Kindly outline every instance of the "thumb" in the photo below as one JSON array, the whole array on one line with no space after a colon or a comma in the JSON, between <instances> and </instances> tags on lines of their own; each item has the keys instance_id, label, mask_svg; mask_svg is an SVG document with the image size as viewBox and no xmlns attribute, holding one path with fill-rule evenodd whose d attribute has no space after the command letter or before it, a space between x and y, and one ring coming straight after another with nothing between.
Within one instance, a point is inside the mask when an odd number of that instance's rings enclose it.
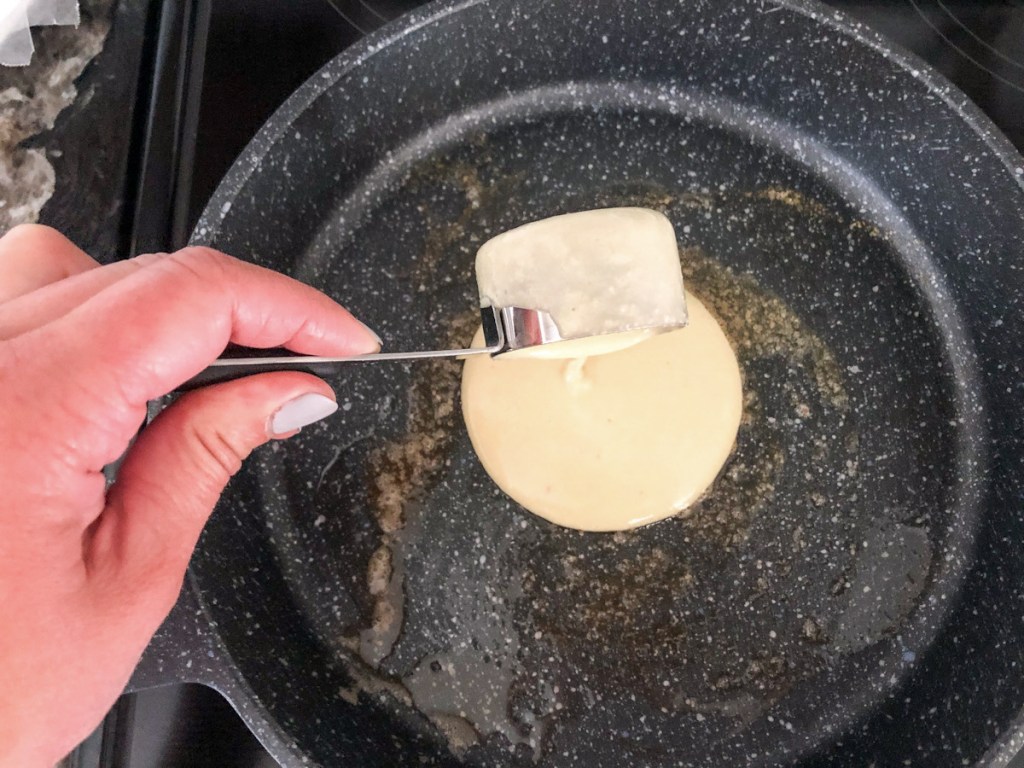
<instances>
[{"instance_id":1,"label":"thumb","mask_svg":"<svg viewBox=\"0 0 1024 768\"><path fill-rule=\"evenodd\" d=\"M110 576L116 599L123 600L127 588L154 608L155 628L177 596L187 564L200 532L228 481L251 451L271 438L292 436L303 426L330 415L338 408L329 385L314 376L295 372L280 372L254 376L201 389L184 395L160 415L141 434L125 458L87 547L91 573Z\"/></svg>"}]
</instances>

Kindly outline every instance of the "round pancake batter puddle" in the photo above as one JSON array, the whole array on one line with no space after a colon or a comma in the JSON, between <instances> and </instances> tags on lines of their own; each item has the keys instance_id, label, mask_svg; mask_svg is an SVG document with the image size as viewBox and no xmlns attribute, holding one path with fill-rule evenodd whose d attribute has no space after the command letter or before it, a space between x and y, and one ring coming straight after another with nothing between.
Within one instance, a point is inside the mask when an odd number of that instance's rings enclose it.
<instances>
[{"instance_id":1,"label":"round pancake batter puddle","mask_svg":"<svg viewBox=\"0 0 1024 768\"><path fill-rule=\"evenodd\" d=\"M687 293L689 325L609 354L566 360L477 356L466 359L462 383L463 414L473 446L489 475L501 489L528 510L561 526L590 531L624 530L668 517L689 507L711 485L733 448L742 412L741 379L736 357L716 320L696 297ZM473 344L483 344L480 330Z\"/></svg>"}]
</instances>

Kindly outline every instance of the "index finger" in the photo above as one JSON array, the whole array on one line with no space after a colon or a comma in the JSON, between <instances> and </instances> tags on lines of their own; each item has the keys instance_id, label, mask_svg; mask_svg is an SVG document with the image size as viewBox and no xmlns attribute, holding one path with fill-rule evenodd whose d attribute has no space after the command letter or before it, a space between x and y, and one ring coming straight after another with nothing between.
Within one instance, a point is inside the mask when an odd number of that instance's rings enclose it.
<instances>
[{"instance_id":1,"label":"index finger","mask_svg":"<svg viewBox=\"0 0 1024 768\"><path fill-rule=\"evenodd\" d=\"M59 319L13 340L21 364L37 370L26 380L49 381L65 415L86 423L60 425L60 430L82 430L107 437L77 448L88 455L89 466L96 467L115 459L137 428L148 401L168 393L206 367L230 342L252 347L284 346L303 354L340 356L378 350L380 340L346 310L322 293L294 279L205 248L189 248L143 267L95 295Z\"/></svg>"}]
</instances>

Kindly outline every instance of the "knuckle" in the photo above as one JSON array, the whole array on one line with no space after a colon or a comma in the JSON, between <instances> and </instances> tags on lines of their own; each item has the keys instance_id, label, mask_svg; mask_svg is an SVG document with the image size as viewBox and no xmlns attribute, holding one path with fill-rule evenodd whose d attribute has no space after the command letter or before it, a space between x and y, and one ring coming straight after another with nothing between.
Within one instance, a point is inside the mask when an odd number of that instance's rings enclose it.
<instances>
[{"instance_id":1,"label":"knuckle","mask_svg":"<svg viewBox=\"0 0 1024 768\"><path fill-rule=\"evenodd\" d=\"M169 260L182 267L198 273L204 277L209 277L210 272L219 273L229 268L232 258L214 249L204 246L189 246L169 255Z\"/></svg>"},{"instance_id":2,"label":"knuckle","mask_svg":"<svg viewBox=\"0 0 1024 768\"><path fill-rule=\"evenodd\" d=\"M240 444L218 429L201 428L194 425L190 429L191 433L190 438L199 468L213 489L219 489L234 475L238 472L250 451L246 446Z\"/></svg>"},{"instance_id":3,"label":"knuckle","mask_svg":"<svg viewBox=\"0 0 1024 768\"><path fill-rule=\"evenodd\" d=\"M219 293L231 287L233 281L231 274L234 262L232 258L213 249L201 246L191 246L169 254L160 256L158 264L164 269L172 280L182 281L189 286L200 286L203 293Z\"/></svg>"},{"instance_id":4,"label":"knuckle","mask_svg":"<svg viewBox=\"0 0 1024 768\"><path fill-rule=\"evenodd\" d=\"M163 252L156 252L138 255L128 260L128 263L132 263L137 267L146 267L164 260L168 258L170 254Z\"/></svg>"}]
</instances>

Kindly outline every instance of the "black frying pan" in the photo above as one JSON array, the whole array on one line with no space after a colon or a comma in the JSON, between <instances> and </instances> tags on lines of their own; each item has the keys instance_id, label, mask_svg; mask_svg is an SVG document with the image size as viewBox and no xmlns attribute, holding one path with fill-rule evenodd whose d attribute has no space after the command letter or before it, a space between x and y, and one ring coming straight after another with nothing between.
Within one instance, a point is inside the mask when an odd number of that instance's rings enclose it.
<instances>
[{"instance_id":1,"label":"black frying pan","mask_svg":"<svg viewBox=\"0 0 1024 768\"><path fill-rule=\"evenodd\" d=\"M472 453L458 410L458 364L360 365L335 378L342 411L297 439L261 450L234 481L201 540L182 599L137 671L135 687L191 679L219 688L282 764L527 766L1002 765L1014 751L1024 703L1024 568L1022 564L1021 265L1024 162L965 98L923 65L831 11L805 2L491 2L440 2L388 26L325 66L278 111L228 173L196 230L195 240L302 278L348 305L395 349L433 348L467 341L476 321L472 259L478 245L496 232L551 214L607 205L644 205L663 210L676 226L689 285L718 313L736 345L745 376L746 416L734 455L713 490L689 515L618 536L559 529L525 512L495 489Z\"/></svg>"}]
</instances>

